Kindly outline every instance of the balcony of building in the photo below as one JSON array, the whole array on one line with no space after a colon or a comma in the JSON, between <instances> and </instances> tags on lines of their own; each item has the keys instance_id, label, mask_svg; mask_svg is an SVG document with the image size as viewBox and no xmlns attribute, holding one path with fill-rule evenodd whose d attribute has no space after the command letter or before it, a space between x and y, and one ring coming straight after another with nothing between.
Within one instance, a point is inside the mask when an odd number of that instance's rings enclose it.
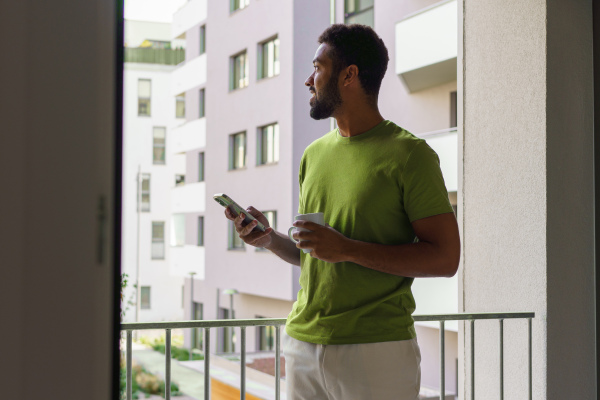
<instances>
[{"instance_id":1,"label":"balcony of building","mask_svg":"<svg viewBox=\"0 0 600 400\"><path fill-rule=\"evenodd\" d=\"M457 5L456 0L452 0L426 8L405 18L395 25L395 72L402 80L409 92L414 92L457 80Z\"/></svg>"},{"instance_id":2,"label":"balcony of building","mask_svg":"<svg viewBox=\"0 0 600 400\"><path fill-rule=\"evenodd\" d=\"M207 0L189 0L173 15L172 28L172 39L185 39L187 30L205 20L207 16Z\"/></svg>"},{"instance_id":3,"label":"balcony of building","mask_svg":"<svg viewBox=\"0 0 600 400\"><path fill-rule=\"evenodd\" d=\"M205 53L187 62L181 64L172 74L172 84L171 91L173 96L176 96L189 90L195 87L197 87L206 83L207 69L206 53Z\"/></svg>"},{"instance_id":4,"label":"balcony of building","mask_svg":"<svg viewBox=\"0 0 600 400\"><path fill-rule=\"evenodd\" d=\"M171 213L174 214L197 213L205 212L205 193L206 191L204 182L195 182L174 187L171 191Z\"/></svg>"},{"instance_id":5,"label":"balcony of building","mask_svg":"<svg viewBox=\"0 0 600 400\"><path fill-rule=\"evenodd\" d=\"M133 48L125 47L124 60L127 63L142 63L151 64L174 65L180 64L181 62L185 60L185 50L180 48L176 49L166 48L161 48L141 47Z\"/></svg>"},{"instance_id":6,"label":"balcony of building","mask_svg":"<svg viewBox=\"0 0 600 400\"><path fill-rule=\"evenodd\" d=\"M193 150L205 147L206 145L206 118L201 118L189 121L172 129L168 138L167 148L170 149L170 152L176 154L181 154Z\"/></svg>"}]
</instances>

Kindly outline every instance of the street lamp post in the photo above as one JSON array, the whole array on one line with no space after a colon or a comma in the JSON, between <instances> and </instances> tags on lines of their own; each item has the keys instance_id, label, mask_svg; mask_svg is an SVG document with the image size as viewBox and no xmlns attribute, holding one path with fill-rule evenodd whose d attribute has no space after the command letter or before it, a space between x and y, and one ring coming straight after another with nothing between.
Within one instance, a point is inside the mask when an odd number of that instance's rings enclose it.
<instances>
[{"instance_id":1,"label":"street lamp post","mask_svg":"<svg viewBox=\"0 0 600 400\"><path fill-rule=\"evenodd\" d=\"M228 294L230 297L229 318L229 319L233 319L233 295L238 294L240 293L235 289L227 289L223 291L224 294ZM230 339L230 344L231 346L230 349L232 353L234 351L233 336L233 327L229 327Z\"/></svg>"},{"instance_id":2,"label":"street lamp post","mask_svg":"<svg viewBox=\"0 0 600 400\"><path fill-rule=\"evenodd\" d=\"M194 283L193 276L197 273L193 272L189 273L191 280L191 285L190 306L190 320L194 320L195 319L194 306ZM189 360L192 360L193 358L192 354L193 352L195 336L195 329L197 328L192 328L190 342L190 349Z\"/></svg>"}]
</instances>

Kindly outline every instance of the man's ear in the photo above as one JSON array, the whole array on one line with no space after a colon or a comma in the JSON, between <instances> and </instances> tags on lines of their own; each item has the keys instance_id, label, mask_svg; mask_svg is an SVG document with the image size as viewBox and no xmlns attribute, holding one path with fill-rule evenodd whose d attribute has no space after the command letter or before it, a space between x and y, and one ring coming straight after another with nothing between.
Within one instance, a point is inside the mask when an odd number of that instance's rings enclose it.
<instances>
[{"instance_id":1,"label":"man's ear","mask_svg":"<svg viewBox=\"0 0 600 400\"><path fill-rule=\"evenodd\" d=\"M357 66L353 64L349 66L345 69L344 86L347 86L357 81L358 79L358 75L359 71Z\"/></svg>"}]
</instances>

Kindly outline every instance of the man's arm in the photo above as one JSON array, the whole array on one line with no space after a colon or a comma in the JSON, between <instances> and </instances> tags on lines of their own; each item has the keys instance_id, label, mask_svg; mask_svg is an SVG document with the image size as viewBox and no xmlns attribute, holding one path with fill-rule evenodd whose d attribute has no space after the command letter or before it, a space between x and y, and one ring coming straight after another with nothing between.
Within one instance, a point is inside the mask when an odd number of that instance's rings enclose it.
<instances>
[{"instance_id":1,"label":"man's arm","mask_svg":"<svg viewBox=\"0 0 600 400\"><path fill-rule=\"evenodd\" d=\"M301 249L306 248L312 249L311 256L332 263L347 261L375 270L395 275L407 277L451 277L457 272L460 255L460 241L457 222L453 213L446 213L414 221L412 225L419 242L400 245L385 245L370 243L349 239L328 226L323 226L305 221L296 221L293 225L308 229L313 232L298 232L293 235L295 239L302 240L296 246Z\"/></svg>"},{"instance_id":2,"label":"man's arm","mask_svg":"<svg viewBox=\"0 0 600 400\"><path fill-rule=\"evenodd\" d=\"M300 251L290 239L287 235L275 231L270 227L267 219L262 213L253 207L248 207L247 212L257 219L243 227L244 214L242 213L235 218L228 207L225 211L225 216L234 222L235 228L240 238L246 243L255 247L263 247L269 250L288 263L295 265L300 266ZM260 221L267 229L263 232L259 231L251 232L257 225L256 220Z\"/></svg>"}]
</instances>

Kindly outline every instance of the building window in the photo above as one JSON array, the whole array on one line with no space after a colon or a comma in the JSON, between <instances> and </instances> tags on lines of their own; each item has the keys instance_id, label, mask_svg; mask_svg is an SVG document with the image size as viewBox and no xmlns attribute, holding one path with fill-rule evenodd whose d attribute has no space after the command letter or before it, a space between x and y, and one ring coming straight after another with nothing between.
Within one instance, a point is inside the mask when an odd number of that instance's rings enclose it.
<instances>
[{"instance_id":1,"label":"building window","mask_svg":"<svg viewBox=\"0 0 600 400\"><path fill-rule=\"evenodd\" d=\"M374 28L374 0L345 0L345 24L360 24L367 25Z\"/></svg>"},{"instance_id":2,"label":"building window","mask_svg":"<svg viewBox=\"0 0 600 400\"><path fill-rule=\"evenodd\" d=\"M233 221L228 221L229 228L228 231L229 231L228 248L229 250L238 249L244 249L245 247L244 243L240 238L235 228Z\"/></svg>"},{"instance_id":3,"label":"building window","mask_svg":"<svg viewBox=\"0 0 600 400\"><path fill-rule=\"evenodd\" d=\"M177 96L176 97L176 118L185 118L185 95L179 95Z\"/></svg>"},{"instance_id":4,"label":"building window","mask_svg":"<svg viewBox=\"0 0 600 400\"><path fill-rule=\"evenodd\" d=\"M170 242L171 246L178 247L185 245L185 214L173 214L171 218L171 238Z\"/></svg>"},{"instance_id":5,"label":"building window","mask_svg":"<svg viewBox=\"0 0 600 400\"><path fill-rule=\"evenodd\" d=\"M203 182L205 178L204 175L204 169L205 161L204 152L200 152L198 155L198 182Z\"/></svg>"},{"instance_id":6,"label":"building window","mask_svg":"<svg viewBox=\"0 0 600 400\"><path fill-rule=\"evenodd\" d=\"M234 90L242 88L247 87L249 82L249 64L246 50L241 53L232 57L230 63L231 67L230 80L230 89Z\"/></svg>"},{"instance_id":7,"label":"building window","mask_svg":"<svg viewBox=\"0 0 600 400\"><path fill-rule=\"evenodd\" d=\"M457 93L458 92L454 91L450 93L450 127L452 128L457 127Z\"/></svg>"},{"instance_id":8,"label":"building window","mask_svg":"<svg viewBox=\"0 0 600 400\"><path fill-rule=\"evenodd\" d=\"M151 79L138 79L138 116L151 116Z\"/></svg>"},{"instance_id":9,"label":"building window","mask_svg":"<svg viewBox=\"0 0 600 400\"><path fill-rule=\"evenodd\" d=\"M274 346L275 332L275 327L271 326L258 326L257 329L257 349L260 351L273 351ZM255 317L259 319L266 317L260 316Z\"/></svg>"},{"instance_id":10,"label":"building window","mask_svg":"<svg viewBox=\"0 0 600 400\"><path fill-rule=\"evenodd\" d=\"M206 50L206 25L204 25L200 27L199 34L199 55L205 54Z\"/></svg>"},{"instance_id":11,"label":"building window","mask_svg":"<svg viewBox=\"0 0 600 400\"><path fill-rule=\"evenodd\" d=\"M257 137L258 142L257 145L257 164L260 165L273 163L277 163L279 160L279 126L277 123L269 125L260 128Z\"/></svg>"},{"instance_id":12,"label":"building window","mask_svg":"<svg viewBox=\"0 0 600 400\"><path fill-rule=\"evenodd\" d=\"M199 118L201 118L205 117L205 90L204 88L199 91Z\"/></svg>"},{"instance_id":13,"label":"building window","mask_svg":"<svg viewBox=\"0 0 600 400\"><path fill-rule=\"evenodd\" d=\"M138 190L140 191L138 200L139 204L138 209L142 212L150 212L150 174L140 174L139 178L140 180L139 186Z\"/></svg>"},{"instance_id":14,"label":"building window","mask_svg":"<svg viewBox=\"0 0 600 400\"><path fill-rule=\"evenodd\" d=\"M151 307L151 290L150 286L143 286L141 287L140 300L140 308L143 309L150 309Z\"/></svg>"},{"instance_id":15,"label":"building window","mask_svg":"<svg viewBox=\"0 0 600 400\"><path fill-rule=\"evenodd\" d=\"M229 156L229 169L232 170L237 169L244 168L246 164L246 132L230 135L229 140L229 149L230 147Z\"/></svg>"},{"instance_id":16,"label":"building window","mask_svg":"<svg viewBox=\"0 0 600 400\"><path fill-rule=\"evenodd\" d=\"M271 228L276 231L277 229L277 212L272 210L273 211L261 211L266 218ZM255 247L255 251L267 251L267 249L259 247Z\"/></svg>"},{"instance_id":17,"label":"building window","mask_svg":"<svg viewBox=\"0 0 600 400\"><path fill-rule=\"evenodd\" d=\"M237 10L246 8L249 4L249 0L230 0L230 11L232 12Z\"/></svg>"},{"instance_id":18,"label":"building window","mask_svg":"<svg viewBox=\"0 0 600 400\"><path fill-rule=\"evenodd\" d=\"M165 259L165 253L164 222L160 222L152 221L152 236L151 259Z\"/></svg>"},{"instance_id":19,"label":"building window","mask_svg":"<svg viewBox=\"0 0 600 400\"><path fill-rule=\"evenodd\" d=\"M165 150L166 142L166 127L153 127L153 164L165 164L166 148Z\"/></svg>"},{"instance_id":20,"label":"building window","mask_svg":"<svg viewBox=\"0 0 600 400\"><path fill-rule=\"evenodd\" d=\"M198 222L197 231L197 246L204 246L204 217L199 215L198 219L197 224Z\"/></svg>"},{"instance_id":21,"label":"building window","mask_svg":"<svg viewBox=\"0 0 600 400\"><path fill-rule=\"evenodd\" d=\"M259 45L258 52L259 52L258 63L259 61L258 70L258 79L262 79L279 75L280 70L279 53L279 40L277 37Z\"/></svg>"},{"instance_id":22,"label":"building window","mask_svg":"<svg viewBox=\"0 0 600 400\"><path fill-rule=\"evenodd\" d=\"M185 175L177 174L175 176L175 186L181 186L185 185Z\"/></svg>"}]
</instances>

